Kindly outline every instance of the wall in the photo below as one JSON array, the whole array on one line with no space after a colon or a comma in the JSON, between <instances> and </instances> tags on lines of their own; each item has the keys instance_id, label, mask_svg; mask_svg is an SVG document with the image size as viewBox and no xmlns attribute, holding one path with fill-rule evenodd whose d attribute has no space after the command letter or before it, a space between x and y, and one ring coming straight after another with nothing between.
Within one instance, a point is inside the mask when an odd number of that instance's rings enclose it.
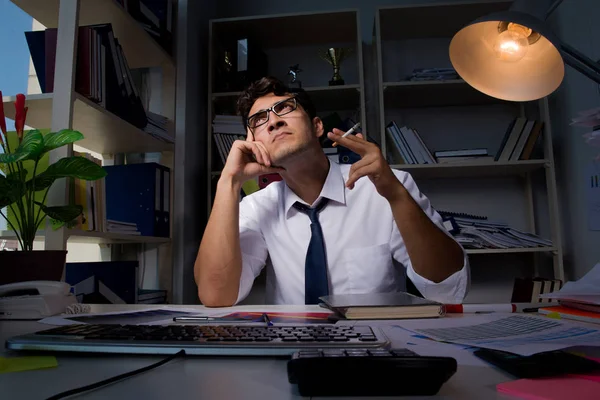
<instances>
[{"instance_id":1,"label":"wall","mask_svg":"<svg viewBox=\"0 0 600 400\"><path fill-rule=\"evenodd\" d=\"M569 126L570 119L580 111L600 106L600 91L596 84L567 65L565 79L561 86L550 98L555 144L554 148L557 167L557 178L561 204L564 243L566 248L565 263L572 279L578 279L600 260L600 232L588 230L588 215L586 199L586 184L585 173L592 160L600 151L585 144L581 134L588 132L589 128ZM594 60L600 59L600 27L598 23L600 12L600 3L596 0L565 1L558 7L549 20L553 29L560 39Z\"/></svg>"}]
</instances>

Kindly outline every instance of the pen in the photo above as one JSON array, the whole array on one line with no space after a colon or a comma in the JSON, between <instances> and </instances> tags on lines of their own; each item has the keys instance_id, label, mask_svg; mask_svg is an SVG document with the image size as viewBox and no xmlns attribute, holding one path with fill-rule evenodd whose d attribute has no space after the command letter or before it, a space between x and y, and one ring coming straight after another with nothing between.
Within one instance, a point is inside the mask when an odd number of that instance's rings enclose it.
<instances>
[{"instance_id":1,"label":"pen","mask_svg":"<svg viewBox=\"0 0 600 400\"><path fill-rule=\"evenodd\" d=\"M361 125L359 121L358 123L355 124L355 125L342 135L342 138L344 138L355 132L360 126ZM334 142L332 146L333 147L335 147L339 144L336 142Z\"/></svg>"},{"instance_id":2,"label":"pen","mask_svg":"<svg viewBox=\"0 0 600 400\"><path fill-rule=\"evenodd\" d=\"M212 321L219 320L219 318L210 317L202 316L183 316L179 317L174 317L173 320L175 322L182 322L191 321L195 322Z\"/></svg>"},{"instance_id":3,"label":"pen","mask_svg":"<svg viewBox=\"0 0 600 400\"><path fill-rule=\"evenodd\" d=\"M273 326L273 324L270 319L266 313L263 313L262 316L264 321L267 325L268 326Z\"/></svg>"}]
</instances>

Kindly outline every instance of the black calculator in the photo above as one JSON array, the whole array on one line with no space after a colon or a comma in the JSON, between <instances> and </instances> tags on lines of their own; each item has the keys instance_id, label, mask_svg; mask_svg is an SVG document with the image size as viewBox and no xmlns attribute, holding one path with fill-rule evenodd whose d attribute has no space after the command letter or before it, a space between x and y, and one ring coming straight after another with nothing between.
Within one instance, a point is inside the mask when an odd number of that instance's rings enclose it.
<instances>
[{"instance_id":1,"label":"black calculator","mask_svg":"<svg viewBox=\"0 0 600 400\"><path fill-rule=\"evenodd\" d=\"M287 368L289 382L296 385L300 396L392 396L415 395L435 395L445 382L453 376L457 369L457 363L454 358L448 357L421 356L407 349L367 349L353 348L341 349L329 349L303 350L293 354L292 359L288 361Z\"/></svg>"}]
</instances>

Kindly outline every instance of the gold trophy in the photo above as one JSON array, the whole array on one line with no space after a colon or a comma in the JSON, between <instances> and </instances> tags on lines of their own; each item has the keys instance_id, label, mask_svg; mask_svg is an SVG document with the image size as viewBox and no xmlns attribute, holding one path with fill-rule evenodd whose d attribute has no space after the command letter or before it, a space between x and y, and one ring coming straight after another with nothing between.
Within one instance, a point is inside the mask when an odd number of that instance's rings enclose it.
<instances>
[{"instance_id":1,"label":"gold trophy","mask_svg":"<svg viewBox=\"0 0 600 400\"><path fill-rule=\"evenodd\" d=\"M345 82L339 72L342 61L352 52L352 48L332 48L334 47L328 49L324 52L320 54L321 58L323 59L333 66L333 71L334 73L332 78L329 82L329 86L345 85Z\"/></svg>"}]
</instances>

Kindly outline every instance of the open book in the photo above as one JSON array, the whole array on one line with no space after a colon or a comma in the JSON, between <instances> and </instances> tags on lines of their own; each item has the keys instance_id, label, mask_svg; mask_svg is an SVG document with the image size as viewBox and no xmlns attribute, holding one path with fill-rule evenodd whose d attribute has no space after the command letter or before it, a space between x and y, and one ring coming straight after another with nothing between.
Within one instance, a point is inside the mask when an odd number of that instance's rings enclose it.
<instances>
[{"instance_id":1,"label":"open book","mask_svg":"<svg viewBox=\"0 0 600 400\"><path fill-rule=\"evenodd\" d=\"M445 313L445 308L443 304L412 295L405 292L397 292L393 293L355 294L332 295L320 297L327 307L336 312L347 319L396 319L419 318L431 318L443 316Z\"/></svg>"}]
</instances>

